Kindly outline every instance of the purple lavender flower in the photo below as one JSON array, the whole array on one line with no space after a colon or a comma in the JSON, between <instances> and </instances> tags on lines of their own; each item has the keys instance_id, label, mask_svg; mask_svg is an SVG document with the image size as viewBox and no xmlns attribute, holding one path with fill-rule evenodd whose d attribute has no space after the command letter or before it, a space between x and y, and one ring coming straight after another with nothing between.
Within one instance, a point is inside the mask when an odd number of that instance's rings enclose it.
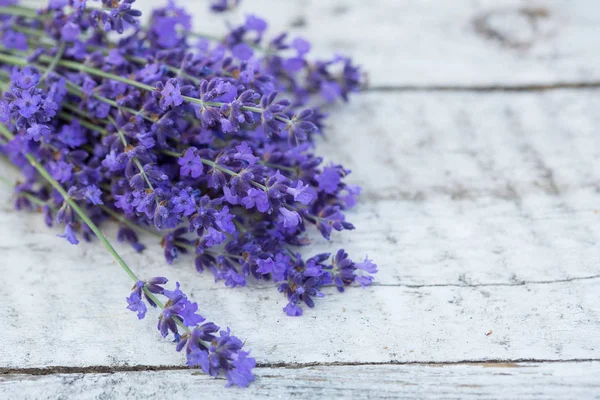
<instances>
[{"instance_id":1,"label":"purple lavender flower","mask_svg":"<svg viewBox=\"0 0 600 400\"><path fill-rule=\"evenodd\" d=\"M251 47L245 43L239 43L232 48L232 52L233 56L242 61L248 61L254 54L254 53Z\"/></svg>"},{"instance_id":2,"label":"purple lavender flower","mask_svg":"<svg viewBox=\"0 0 600 400\"><path fill-rule=\"evenodd\" d=\"M237 231L233 222L235 216L229 212L229 206L223 206L220 211L214 212L215 224L221 231L232 234Z\"/></svg>"},{"instance_id":3,"label":"purple lavender flower","mask_svg":"<svg viewBox=\"0 0 600 400\"><path fill-rule=\"evenodd\" d=\"M147 308L141 297L141 291L144 285L144 282L138 280L134 286L134 290L132 291L130 296L126 298L128 304L127 309L137 313L138 319L143 319L147 311Z\"/></svg>"},{"instance_id":4,"label":"purple lavender flower","mask_svg":"<svg viewBox=\"0 0 600 400\"><path fill-rule=\"evenodd\" d=\"M275 262L269 256L269 258L262 260L264 259L258 259L257 262L258 267L257 272L261 273L262 274L268 274L273 272L275 266Z\"/></svg>"},{"instance_id":5,"label":"purple lavender flower","mask_svg":"<svg viewBox=\"0 0 600 400\"><path fill-rule=\"evenodd\" d=\"M34 123L28 128L27 128L25 136L28 139L38 142L42 139L42 137L46 136L50 134L50 129L48 126L41 124Z\"/></svg>"},{"instance_id":6,"label":"purple lavender flower","mask_svg":"<svg viewBox=\"0 0 600 400\"><path fill-rule=\"evenodd\" d=\"M264 213L270 209L270 205L269 200L266 193L262 190L254 188L250 188L247 192L246 196L242 198L242 204L248 209L255 207L259 212Z\"/></svg>"},{"instance_id":7,"label":"purple lavender flower","mask_svg":"<svg viewBox=\"0 0 600 400\"><path fill-rule=\"evenodd\" d=\"M290 186L286 189L287 193L293 196L294 200L302 204L307 205L312 201L314 197L314 193L311 192L309 185L303 185L303 183L300 179L299 182L298 180L295 187Z\"/></svg>"},{"instance_id":8,"label":"purple lavender flower","mask_svg":"<svg viewBox=\"0 0 600 400\"><path fill-rule=\"evenodd\" d=\"M139 253L145 249L145 246L139 242L138 236L134 230L128 227L120 226L117 234L117 238L119 242L127 242L131 244L135 251Z\"/></svg>"},{"instance_id":9,"label":"purple lavender flower","mask_svg":"<svg viewBox=\"0 0 600 400\"><path fill-rule=\"evenodd\" d=\"M349 285L354 282L358 282L363 288L371 284L374 276L367 275L377 273L377 265L367 258L361 263L355 263L350 260L347 253L342 249L336 253L333 262L334 282L340 292L344 292L344 286Z\"/></svg>"},{"instance_id":10,"label":"purple lavender flower","mask_svg":"<svg viewBox=\"0 0 600 400\"><path fill-rule=\"evenodd\" d=\"M102 194L101 190L96 186L94 185L90 185L85 188L84 197L86 200L95 205L99 205L103 204L103 203L100 197Z\"/></svg>"},{"instance_id":11,"label":"purple lavender flower","mask_svg":"<svg viewBox=\"0 0 600 400\"><path fill-rule=\"evenodd\" d=\"M234 148L238 151L232 155L234 159L246 161L248 164L252 165L256 163L259 159L259 158L253 155L252 149L246 142L242 142L242 143Z\"/></svg>"},{"instance_id":12,"label":"purple lavender flower","mask_svg":"<svg viewBox=\"0 0 600 400\"><path fill-rule=\"evenodd\" d=\"M283 310L286 314L286 315L295 317L298 316L302 316L303 314L302 308L297 305L297 303L291 302L290 301L283 309Z\"/></svg>"},{"instance_id":13,"label":"purple lavender flower","mask_svg":"<svg viewBox=\"0 0 600 400\"><path fill-rule=\"evenodd\" d=\"M18 88L25 90L35 86L38 84L40 76L37 70L29 67L25 67L21 69L14 67L11 73L10 80L11 78L11 84Z\"/></svg>"},{"instance_id":14,"label":"purple lavender flower","mask_svg":"<svg viewBox=\"0 0 600 400\"><path fill-rule=\"evenodd\" d=\"M315 132L319 129L312 121L313 114L313 110L309 109L306 109L295 115L289 120L286 126L286 129L288 132L289 139L291 143L296 144L305 141L311 132Z\"/></svg>"},{"instance_id":15,"label":"purple lavender flower","mask_svg":"<svg viewBox=\"0 0 600 400\"><path fill-rule=\"evenodd\" d=\"M283 207L279 209L279 210L283 218L283 226L287 228L294 227L295 227L300 223L302 222L302 218L300 216L296 211L291 211Z\"/></svg>"},{"instance_id":16,"label":"purple lavender flower","mask_svg":"<svg viewBox=\"0 0 600 400\"><path fill-rule=\"evenodd\" d=\"M256 365L255 359L248 357L249 353L242 350L242 342L236 337L231 335L230 329L220 331L218 338L216 335L220 328L212 322L207 322L182 335L177 345L177 351L185 350L187 357L187 366L198 366L207 374L214 376L224 373L228 381L227 386L235 385L246 388L254 379L252 370Z\"/></svg>"},{"instance_id":17,"label":"purple lavender flower","mask_svg":"<svg viewBox=\"0 0 600 400\"><path fill-rule=\"evenodd\" d=\"M165 290L162 286L169 281L163 277L155 277L146 282L138 281L133 286L130 296L126 298L128 304L127 309L137 312L138 319L143 319L148 309L142 299L142 295L148 303L153 307L157 307L156 303L149 297L145 290L146 290L153 294L164 294Z\"/></svg>"},{"instance_id":18,"label":"purple lavender flower","mask_svg":"<svg viewBox=\"0 0 600 400\"><path fill-rule=\"evenodd\" d=\"M354 185L346 185L344 188L341 199L345 206L345 208L350 208L357 204L357 198L361 192L361 187Z\"/></svg>"},{"instance_id":19,"label":"purple lavender flower","mask_svg":"<svg viewBox=\"0 0 600 400\"><path fill-rule=\"evenodd\" d=\"M241 0L214 0L211 4L211 10L215 12L222 12L230 10L234 8L239 4Z\"/></svg>"},{"instance_id":20,"label":"purple lavender flower","mask_svg":"<svg viewBox=\"0 0 600 400\"><path fill-rule=\"evenodd\" d=\"M50 171L53 178L62 183L66 182L70 180L72 176L73 165L66 162L62 160L57 161L59 162L53 162L49 163L50 167Z\"/></svg>"},{"instance_id":21,"label":"purple lavender flower","mask_svg":"<svg viewBox=\"0 0 600 400\"><path fill-rule=\"evenodd\" d=\"M79 242L73 229L72 225L68 222L65 226L65 229L64 234L60 235L60 234L56 236L63 238L66 238L68 242L76 246Z\"/></svg>"},{"instance_id":22,"label":"purple lavender flower","mask_svg":"<svg viewBox=\"0 0 600 400\"><path fill-rule=\"evenodd\" d=\"M311 48L311 46L309 42L302 38L298 37L293 40L291 45L297 52L299 57L303 56L309 52Z\"/></svg>"},{"instance_id":23,"label":"purple lavender flower","mask_svg":"<svg viewBox=\"0 0 600 400\"><path fill-rule=\"evenodd\" d=\"M184 216L188 216L192 214L196 211L195 199L189 190L180 190L177 195L172 197L173 212L183 214Z\"/></svg>"},{"instance_id":24,"label":"purple lavender flower","mask_svg":"<svg viewBox=\"0 0 600 400\"><path fill-rule=\"evenodd\" d=\"M251 371L256 365L255 359L248 357L249 353L241 350L243 343L237 337L230 335L230 330L228 327L227 331L220 331L220 337L212 340L208 351L199 348L191 351L188 355L188 365L197 365L201 367L204 372L212 376L218 376L222 371L226 375L228 382L227 386L234 385L246 387L255 379Z\"/></svg>"},{"instance_id":25,"label":"purple lavender flower","mask_svg":"<svg viewBox=\"0 0 600 400\"><path fill-rule=\"evenodd\" d=\"M267 22L263 19L252 14L248 14L245 21L244 26L248 31L253 31L259 34L259 39L263 35L267 28Z\"/></svg>"},{"instance_id":26,"label":"purple lavender flower","mask_svg":"<svg viewBox=\"0 0 600 400\"><path fill-rule=\"evenodd\" d=\"M178 162L181 167L180 172L181 176L190 176L193 178L197 178L202 175L203 171L203 165L201 159L197 154L197 149L192 147L188 148L183 156L179 158Z\"/></svg>"},{"instance_id":27,"label":"purple lavender flower","mask_svg":"<svg viewBox=\"0 0 600 400\"><path fill-rule=\"evenodd\" d=\"M28 91L20 92L20 96L12 103L17 108L20 115L26 118L30 118L39 110L41 101L42 100L41 96L36 94L32 94Z\"/></svg>"},{"instance_id":28,"label":"purple lavender flower","mask_svg":"<svg viewBox=\"0 0 600 400\"><path fill-rule=\"evenodd\" d=\"M12 30L8 30L4 32L2 39L2 43L6 48L11 49L25 51L28 49L27 38L24 34L20 32L16 32Z\"/></svg>"},{"instance_id":29,"label":"purple lavender flower","mask_svg":"<svg viewBox=\"0 0 600 400\"><path fill-rule=\"evenodd\" d=\"M176 284L176 289L173 291L164 290L162 294L163 294L169 299L166 304L159 318L158 329L163 337L167 337L168 331L178 334L177 324L173 318L177 318L183 325L188 327L197 325L197 324L206 320L201 316L196 314L198 307L197 303L190 302L187 297L179 288L180 286L178 281Z\"/></svg>"},{"instance_id":30,"label":"purple lavender flower","mask_svg":"<svg viewBox=\"0 0 600 400\"><path fill-rule=\"evenodd\" d=\"M59 136L60 141L71 148L75 148L87 143L87 140L85 131L77 120L69 125L65 125L63 126Z\"/></svg>"},{"instance_id":31,"label":"purple lavender flower","mask_svg":"<svg viewBox=\"0 0 600 400\"><path fill-rule=\"evenodd\" d=\"M211 247L219 245L224 242L227 238L227 236L213 227L209 227L206 232L205 241L206 248L207 247Z\"/></svg>"},{"instance_id":32,"label":"purple lavender flower","mask_svg":"<svg viewBox=\"0 0 600 400\"><path fill-rule=\"evenodd\" d=\"M270 137L273 136L279 136L282 126L282 118L285 122L287 118L284 113L291 104L288 100L281 100L274 102L278 92L272 92L267 95L263 95L260 105L263 110L261 118L261 122L263 130L266 136Z\"/></svg>"},{"instance_id":33,"label":"purple lavender flower","mask_svg":"<svg viewBox=\"0 0 600 400\"><path fill-rule=\"evenodd\" d=\"M369 274L374 274L378 272L377 267L378 266L366 257L365 256L365 260L361 263L355 263L354 267L358 270L361 270ZM355 270L355 279L363 288L370 285L375 277L365 274L357 275Z\"/></svg>"},{"instance_id":34,"label":"purple lavender flower","mask_svg":"<svg viewBox=\"0 0 600 400\"><path fill-rule=\"evenodd\" d=\"M0 101L0 122L5 123L9 122L10 118L10 109L9 104L5 101L1 100L3 101Z\"/></svg>"},{"instance_id":35,"label":"purple lavender flower","mask_svg":"<svg viewBox=\"0 0 600 400\"><path fill-rule=\"evenodd\" d=\"M67 5L68 4L68 0L50 0L48 6L51 9L59 9Z\"/></svg>"},{"instance_id":36,"label":"purple lavender flower","mask_svg":"<svg viewBox=\"0 0 600 400\"><path fill-rule=\"evenodd\" d=\"M325 193L332 194L336 192L338 188L339 183L341 182L341 178L339 173L337 169L333 167L325 167L322 173L317 177L318 185L319 183L318 189L324 191Z\"/></svg>"},{"instance_id":37,"label":"purple lavender flower","mask_svg":"<svg viewBox=\"0 0 600 400\"><path fill-rule=\"evenodd\" d=\"M69 21L62 27L61 32L62 39L65 41L70 41L68 42L74 41L78 39L80 33L80 29L79 25Z\"/></svg>"},{"instance_id":38,"label":"purple lavender flower","mask_svg":"<svg viewBox=\"0 0 600 400\"><path fill-rule=\"evenodd\" d=\"M166 108L172 105L177 107L183 103L183 99L179 85L176 80L172 79L166 83L160 93L161 93L160 105L162 108Z\"/></svg>"},{"instance_id":39,"label":"purple lavender flower","mask_svg":"<svg viewBox=\"0 0 600 400\"><path fill-rule=\"evenodd\" d=\"M84 10L86 5L86 1L88 0L72 0L72 7L76 10Z\"/></svg>"}]
</instances>

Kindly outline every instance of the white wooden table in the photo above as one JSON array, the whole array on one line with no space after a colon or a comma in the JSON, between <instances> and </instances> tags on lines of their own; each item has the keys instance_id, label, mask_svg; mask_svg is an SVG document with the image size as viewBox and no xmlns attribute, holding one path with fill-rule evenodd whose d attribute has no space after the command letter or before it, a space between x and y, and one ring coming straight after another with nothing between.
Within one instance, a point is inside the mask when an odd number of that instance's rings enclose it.
<instances>
[{"instance_id":1,"label":"white wooden table","mask_svg":"<svg viewBox=\"0 0 600 400\"><path fill-rule=\"evenodd\" d=\"M595 0L547 1L485 0L429 1L425 0L323 1L246 0L239 15L250 10L268 18L275 31L286 29L311 39L317 56L339 51L352 55L369 72L371 88L333 111L328 136L319 144L318 151L354 170L350 180L365 188L360 205L349 216L358 230L334 235L330 243L319 242L318 251L343 247L358 258L368 253L381 266L375 284L366 290L354 289L338 296L333 290L302 318L288 318L280 311L286 301L269 285L230 290L195 272L189 257L169 268L163 261L158 244L145 237L150 249L139 256L126 246L117 247L142 276L166 275L184 283L209 318L233 328L258 360L257 381L248 389L223 389L224 382L184 368L184 358L155 332L154 314L139 323L123 301L130 283L98 243L70 246L43 225L40 216L12 212L9 191L0 188L0 229L1 273L0 398L150 399L299 397L348 398L600 398L600 139L600 8ZM221 21L206 17L204 2L195 9L197 31L220 27ZM160 2L138 1L145 10Z\"/></svg>"}]
</instances>

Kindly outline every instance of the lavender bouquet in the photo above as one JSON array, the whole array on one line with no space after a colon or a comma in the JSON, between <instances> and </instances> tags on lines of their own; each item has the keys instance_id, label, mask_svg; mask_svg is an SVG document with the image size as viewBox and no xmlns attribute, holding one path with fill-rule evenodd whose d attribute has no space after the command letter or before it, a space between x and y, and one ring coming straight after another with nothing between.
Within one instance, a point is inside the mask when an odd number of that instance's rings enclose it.
<instances>
[{"instance_id":1,"label":"lavender bouquet","mask_svg":"<svg viewBox=\"0 0 600 400\"><path fill-rule=\"evenodd\" d=\"M126 306L143 319L149 306L162 309L157 323L161 336L173 335L177 351L185 352L188 366L198 366L210 376L225 375L230 385L246 386L253 381L255 362L243 348L240 340L198 314L198 305L187 298L177 282L174 290L166 290L167 278L139 279L97 226L111 219L120 224L117 240L130 243L137 252L145 248L138 238L139 230L158 236L169 265L182 253L194 253L197 272L210 271L216 280L230 287L243 287L251 280L270 280L289 300L283 311L290 316L302 316L302 304L313 307L315 298L324 297L319 288L333 284L341 293L348 284L370 285L377 268L368 258L354 263L343 250L302 259L299 248L310 244L305 231L311 224L328 240L332 232L353 229L353 225L345 220L344 212L355 204L360 188L343 183L348 171L338 164L325 165L314 153L314 139L323 132L326 115L314 105L344 100L361 85L361 72L348 58L338 56L326 61L309 60L310 43L301 38L289 38L285 33L266 40L267 22L250 14L241 26L230 27L228 34L219 38L191 32L191 16L173 3L153 11L146 28L139 23L140 11L133 9L134 0L52 0L40 10L19 6L16 0L0 0L1 35L0 58L0 82L3 95L0 105L0 154L21 170L25 180L14 185L16 210L41 210L47 226L62 225L67 242L99 239L134 282ZM224 12L239 2L223 0L212 3L213 11Z\"/></svg>"}]
</instances>

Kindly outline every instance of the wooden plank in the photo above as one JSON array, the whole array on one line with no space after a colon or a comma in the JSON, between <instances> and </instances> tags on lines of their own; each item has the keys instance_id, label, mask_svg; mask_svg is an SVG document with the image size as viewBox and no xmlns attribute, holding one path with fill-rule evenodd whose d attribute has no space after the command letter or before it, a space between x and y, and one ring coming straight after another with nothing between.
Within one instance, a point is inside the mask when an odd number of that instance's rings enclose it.
<instances>
[{"instance_id":1,"label":"wooden plank","mask_svg":"<svg viewBox=\"0 0 600 400\"><path fill-rule=\"evenodd\" d=\"M595 190L598 186L596 173L600 168L600 146L597 140L597 128L600 124L598 90L560 90L551 92L507 93L362 93L352 101L333 110L324 141L318 143L317 151L330 159L350 166L353 170L351 178L367 189L369 200L396 199L420 201L436 198L459 200L493 197L517 202L529 195L545 194L554 197L581 189Z\"/></svg>"},{"instance_id":2,"label":"wooden plank","mask_svg":"<svg viewBox=\"0 0 600 400\"><path fill-rule=\"evenodd\" d=\"M457 0L450 2L427 0L324 1L314 0L287 2L276 0L255 0L242 2L241 9L225 18L233 23L241 22L245 14L254 13L267 19L275 34L284 30L308 38L313 43L315 56L328 57L335 53L349 54L368 71L370 84L375 87L422 87L441 86L454 87L469 86L552 85L558 82L572 83L577 82L588 83L600 81L600 72L596 66L600 63L600 10L595 0L541 0L532 4L518 0ZM188 7L194 16L194 29L205 32L224 32L223 19L208 15L206 2L194 7ZM135 5L147 13L154 7L164 4L165 0L147 0Z\"/></svg>"},{"instance_id":3,"label":"wooden plank","mask_svg":"<svg viewBox=\"0 0 600 400\"><path fill-rule=\"evenodd\" d=\"M74 398L81 399L181 399L196 398L200 392L205 398L234 397L239 400L262 398L325 398L356 399L429 398L452 399L488 398L499 399L570 399L575 398L600 399L600 362L584 362L580 363L547 363L459 365L400 365L318 366L298 369L276 368L256 368L257 381L245 390L223 389L224 380L214 380L187 370L178 371L132 372L42 375L0 375L0 394L5 398L34 399Z\"/></svg>"},{"instance_id":4,"label":"wooden plank","mask_svg":"<svg viewBox=\"0 0 600 400\"><path fill-rule=\"evenodd\" d=\"M418 286L427 285L501 285L592 278L600 274L597 244L600 239L598 184L594 173L600 169L600 149L595 140L600 119L595 110L600 109L597 90L536 93L432 93L364 94L333 114L331 128L316 150L354 170L348 181L364 186L364 195L356 210L350 211L348 217L357 227L357 231L334 234L330 243L315 235L310 252L334 251L343 246L357 258L369 253L382 267L377 279L377 284ZM6 240L17 247L21 239L11 235ZM177 264L191 268L191 258L184 258ZM40 233L46 237L47 233L41 222L37 222ZM147 238L147 243L157 245L155 238ZM45 239L53 243L56 239L50 236ZM162 266L158 252L156 263Z\"/></svg>"},{"instance_id":5,"label":"wooden plank","mask_svg":"<svg viewBox=\"0 0 600 400\"><path fill-rule=\"evenodd\" d=\"M600 358L600 339L597 334L599 311L597 296L600 286L599 280L572 281L531 285L472 287L441 286L412 289L400 286L380 286L362 290L356 289L339 296L333 289L325 290L327 297L318 303L319 309L307 312L303 318L288 318L280 311L286 302L273 288L229 290L215 287L209 278L196 276L192 268L166 267L155 248L138 257L126 252L125 256L143 276L165 275L185 283L185 287L199 304L203 315L225 326L231 326L245 341L259 361L273 363L418 361L422 362L483 360ZM8 217L3 213L2 227L12 226L11 235L20 239L19 245L12 245L4 228L2 255L9 266L3 273L0 318L7 328L0 339L0 367L23 367L109 365L183 365L183 357L174 351L173 343L159 339L153 311L147 319L138 323L134 314L125 309L125 296L130 284L98 246L64 246L34 223L33 216Z\"/></svg>"},{"instance_id":6,"label":"wooden plank","mask_svg":"<svg viewBox=\"0 0 600 400\"><path fill-rule=\"evenodd\" d=\"M332 113L331 129L318 147L319 152L354 170L348 179L364 187L364 196L356 212L348 216L358 227L352 234L335 235L329 250L342 245L355 254L376 254L381 264L380 282L413 284L510 283L595 276L599 273L597 245L600 239L597 213L599 206L597 173L600 169L600 147L597 140L597 129L600 125L598 91L562 91L535 93L367 93ZM398 279L394 280L387 274L392 271Z\"/></svg>"}]
</instances>

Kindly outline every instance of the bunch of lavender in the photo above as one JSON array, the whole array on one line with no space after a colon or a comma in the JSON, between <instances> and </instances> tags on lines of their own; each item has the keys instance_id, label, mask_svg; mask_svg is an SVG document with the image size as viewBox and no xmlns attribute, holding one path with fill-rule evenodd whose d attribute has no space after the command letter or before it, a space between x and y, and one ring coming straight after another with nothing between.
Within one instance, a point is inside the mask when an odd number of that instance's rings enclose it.
<instances>
[{"instance_id":1,"label":"bunch of lavender","mask_svg":"<svg viewBox=\"0 0 600 400\"><path fill-rule=\"evenodd\" d=\"M344 211L353 206L361 189L343 182L350 171L336 164L322 166L322 159L313 153L313 139L322 132L326 115L312 104L342 100L360 87L361 73L347 58L338 56L326 61L309 61L310 43L298 37L290 41L285 33L266 41L266 21L252 15L221 39L190 33L191 17L173 3L152 13L148 29L138 23L140 12L132 8L134 0L104 0L95 3L84 0L51 0L48 6L38 11L16 5L16 0L0 0L2 44L0 48L0 82L5 95L0 103L0 152L21 170L26 180L15 187L17 209L42 208L47 225L63 224L64 236L72 244L98 237L136 283L127 305L143 319L147 304L163 308L159 323L160 334L174 333L178 351L185 348L189 363L216 377L222 371L231 383L244 386L251 382L254 360L241 350L241 342L226 330L215 336L219 328L196 314L197 308L180 290L163 290L164 277L141 282L118 255L96 225L113 218L121 224L117 237L142 252L136 231L146 231L160 236L166 260L171 264L181 253L194 252L197 271L207 270L230 287L245 286L249 278L273 281L289 300L284 310L290 316L301 316L303 303L312 308L322 286L335 285L340 292L349 284L370 285L377 267L368 259L353 263L342 249L334 257L322 253L304 261L297 249L309 244L306 227L314 224L323 237L355 227L345 220ZM212 7L220 12L234 6L238 1L216 1ZM168 300L164 307L154 295L164 295ZM113 31L120 35L118 41L111 40Z\"/></svg>"}]
</instances>

